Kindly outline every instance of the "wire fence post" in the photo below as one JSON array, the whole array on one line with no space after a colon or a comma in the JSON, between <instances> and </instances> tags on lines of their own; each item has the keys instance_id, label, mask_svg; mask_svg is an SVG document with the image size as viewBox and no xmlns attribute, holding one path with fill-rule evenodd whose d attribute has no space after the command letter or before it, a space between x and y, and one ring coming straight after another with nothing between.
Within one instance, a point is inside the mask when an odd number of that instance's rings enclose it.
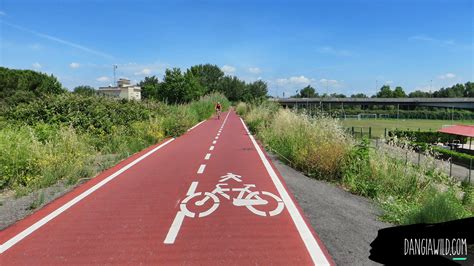
<instances>
[{"instance_id":1,"label":"wire fence post","mask_svg":"<svg viewBox=\"0 0 474 266\"><path fill-rule=\"evenodd\" d=\"M420 164L421 154L422 153L418 152L418 167Z\"/></svg>"},{"instance_id":2,"label":"wire fence post","mask_svg":"<svg viewBox=\"0 0 474 266\"><path fill-rule=\"evenodd\" d=\"M384 128L384 138L387 139L387 128Z\"/></svg>"},{"instance_id":3,"label":"wire fence post","mask_svg":"<svg viewBox=\"0 0 474 266\"><path fill-rule=\"evenodd\" d=\"M472 158L470 158L469 174L469 184L471 182L471 178L472 166Z\"/></svg>"},{"instance_id":4,"label":"wire fence post","mask_svg":"<svg viewBox=\"0 0 474 266\"><path fill-rule=\"evenodd\" d=\"M450 166L449 177L452 177L452 156L449 161L450 162Z\"/></svg>"},{"instance_id":5,"label":"wire fence post","mask_svg":"<svg viewBox=\"0 0 474 266\"><path fill-rule=\"evenodd\" d=\"M406 151L406 161L405 163L407 166L408 162L408 151Z\"/></svg>"},{"instance_id":6,"label":"wire fence post","mask_svg":"<svg viewBox=\"0 0 474 266\"><path fill-rule=\"evenodd\" d=\"M371 139L372 134L371 133L372 131L370 126L369 129L369 139Z\"/></svg>"}]
</instances>

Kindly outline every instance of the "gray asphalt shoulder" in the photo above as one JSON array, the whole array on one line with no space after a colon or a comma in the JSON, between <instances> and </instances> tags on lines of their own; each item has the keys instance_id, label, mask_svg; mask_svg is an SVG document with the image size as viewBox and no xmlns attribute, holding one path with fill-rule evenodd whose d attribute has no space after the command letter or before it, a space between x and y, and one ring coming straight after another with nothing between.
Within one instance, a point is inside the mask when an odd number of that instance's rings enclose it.
<instances>
[{"instance_id":1,"label":"gray asphalt shoulder","mask_svg":"<svg viewBox=\"0 0 474 266\"><path fill-rule=\"evenodd\" d=\"M287 185L302 208L306 216L333 258L338 265L375 265L376 263L368 259L370 248L370 244L375 238L379 229L392 226L391 224L382 222L377 219L380 212L375 204L369 199L352 194L330 183L309 178L279 161L274 155L270 155L274 164L285 180Z\"/></svg>"}]
</instances>

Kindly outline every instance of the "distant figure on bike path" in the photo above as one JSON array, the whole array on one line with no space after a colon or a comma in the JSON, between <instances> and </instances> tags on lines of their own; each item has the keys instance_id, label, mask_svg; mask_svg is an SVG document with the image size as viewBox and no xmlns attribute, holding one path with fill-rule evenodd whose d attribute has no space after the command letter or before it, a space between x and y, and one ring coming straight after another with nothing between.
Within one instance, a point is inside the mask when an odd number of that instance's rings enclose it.
<instances>
[{"instance_id":1,"label":"distant figure on bike path","mask_svg":"<svg viewBox=\"0 0 474 266\"><path fill-rule=\"evenodd\" d=\"M220 119L220 116L222 107L220 103L221 102L217 102L215 106L215 108L217 115L218 119Z\"/></svg>"}]
</instances>

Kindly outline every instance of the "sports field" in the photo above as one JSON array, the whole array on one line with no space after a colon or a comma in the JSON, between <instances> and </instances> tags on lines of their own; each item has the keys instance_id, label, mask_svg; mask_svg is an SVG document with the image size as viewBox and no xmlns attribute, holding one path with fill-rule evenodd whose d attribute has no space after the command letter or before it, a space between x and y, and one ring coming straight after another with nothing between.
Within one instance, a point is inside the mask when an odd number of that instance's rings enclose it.
<instances>
[{"instance_id":1,"label":"sports field","mask_svg":"<svg viewBox=\"0 0 474 266\"><path fill-rule=\"evenodd\" d=\"M401 129L405 129L427 131L431 130L435 131L443 127L443 126L461 124L474 125L474 120L437 120L409 119L405 120L401 119L364 119L360 120L352 119L348 119L344 120L341 120L345 127L357 127L360 132L360 127L363 127L363 132L368 132L368 128L371 127L372 129L372 137L383 136L385 127L387 130L396 128Z\"/></svg>"}]
</instances>

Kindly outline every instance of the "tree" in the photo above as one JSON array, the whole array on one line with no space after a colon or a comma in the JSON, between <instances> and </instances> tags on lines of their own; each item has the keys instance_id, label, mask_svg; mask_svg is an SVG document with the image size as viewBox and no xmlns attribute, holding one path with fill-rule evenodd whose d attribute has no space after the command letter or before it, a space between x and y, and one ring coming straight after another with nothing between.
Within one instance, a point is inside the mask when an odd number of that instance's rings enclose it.
<instances>
[{"instance_id":1,"label":"tree","mask_svg":"<svg viewBox=\"0 0 474 266\"><path fill-rule=\"evenodd\" d=\"M407 96L402 87L398 86L397 86L393 92L392 95L392 97L397 98L406 98Z\"/></svg>"},{"instance_id":2,"label":"tree","mask_svg":"<svg viewBox=\"0 0 474 266\"><path fill-rule=\"evenodd\" d=\"M193 75L206 90L205 91L206 94L210 92L219 90L219 81L223 78L224 74L220 68L215 65L208 64L200 65L202 64L193 66L189 70Z\"/></svg>"},{"instance_id":3,"label":"tree","mask_svg":"<svg viewBox=\"0 0 474 266\"><path fill-rule=\"evenodd\" d=\"M293 97L298 98L312 98L319 97L315 90L311 85L307 85L307 86L300 90L300 92L296 95Z\"/></svg>"},{"instance_id":4,"label":"tree","mask_svg":"<svg viewBox=\"0 0 474 266\"><path fill-rule=\"evenodd\" d=\"M75 87L73 91L74 93L86 96L92 96L96 94L96 90L92 87L87 85L83 85Z\"/></svg>"},{"instance_id":5,"label":"tree","mask_svg":"<svg viewBox=\"0 0 474 266\"><path fill-rule=\"evenodd\" d=\"M200 97L206 94L206 87L203 86L190 70L187 70L185 74L184 75L185 82L184 93L184 101L187 102L198 99Z\"/></svg>"},{"instance_id":6,"label":"tree","mask_svg":"<svg viewBox=\"0 0 474 266\"><path fill-rule=\"evenodd\" d=\"M183 103L184 101L185 79L179 68L175 68L171 69L166 69L164 78L163 82L159 88L157 95L157 99L170 103Z\"/></svg>"},{"instance_id":7,"label":"tree","mask_svg":"<svg viewBox=\"0 0 474 266\"><path fill-rule=\"evenodd\" d=\"M366 94L362 93L356 93L358 94L353 94L349 97L352 98L368 98L368 96Z\"/></svg>"},{"instance_id":8,"label":"tree","mask_svg":"<svg viewBox=\"0 0 474 266\"><path fill-rule=\"evenodd\" d=\"M158 92L160 84L158 79L155 75L150 77L145 77L145 79L138 84L141 88L141 97L144 99L158 99Z\"/></svg>"},{"instance_id":9,"label":"tree","mask_svg":"<svg viewBox=\"0 0 474 266\"><path fill-rule=\"evenodd\" d=\"M408 97L411 98L427 98L431 97L431 94L429 92L425 92L420 90L415 90L417 91L414 91L410 93L409 93Z\"/></svg>"},{"instance_id":10,"label":"tree","mask_svg":"<svg viewBox=\"0 0 474 266\"><path fill-rule=\"evenodd\" d=\"M393 98L393 91L391 90L389 85L383 85L380 89L380 91L376 94L376 98Z\"/></svg>"},{"instance_id":11,"label":"tree","mask_svg":"<svg viewBox=\"0 0 474 266\"><path fill-rule=\"evenodd\" d=\"M474 83L472 82L468 82L466 83L465 84L465 90L464 97L474 97Z\"/></svg>"},{"instance_id":12,"label":"tree","mask_svg":"<svg viewBox=\"0 0 474 266\"><path fill-rule=\"evenodd\" d=\"M175 68L171 69L167 69L165 72L164 81L160 86L157 95L157 99L165 101L169 103L185 103L198 98L203 95L205 90L203 86L201 86L199 82L189 70L183 74L179 68Z\"/></svg>"},{"instance_id":13,"label":"tree","mask_svg":"<svg viewBox=\"0 0 474 266\"><path fill-rule=\"evenodd\" d=\"M341 93L333 93L329 95L330 97L335 98L346 98L346 95L345 95Z\"/></svg>"},{"instance_id":14,"label":"tree","mask_svg":"<svg viewBox=\"0 0 474 266\"><path fill-rule=\"evenodd\" d=\"M0 67L0 105L6 104L7 105L14 105L18 103L17 100L20 102L27 102L33 100L38 97L42 97L51 94L61 94L67 92L67 91L58 80L54 76L30 70L21 70L9 69L4 67Z\"/></svg>"},{"instance_id":15,"label":"tree","mask_svg":"<svg viewBox=\"0 0 474 266\"><path fill-rule=\"evenodd\" d=\"M257 80L259 81L256 81L247 85L247 89L246 91L250 99L255 99L262 98L266 96L268 91L267 87L267 83L261 80Z\"/></svg>"},{"instance_id":16,"label":"tree","mask_svg":"<svg viewBox=\"0 0 474 266\"><path fill-rule=\"evenodd\" d=\"M233 76L224 76L221 80L219 85L220 87L220 91L223 92L226 97L231 101L238 101L243 100L244 96L246 95L246 91L247 87L244 81L239 80L237 77Z\"/></svg>"}]
</instances>

